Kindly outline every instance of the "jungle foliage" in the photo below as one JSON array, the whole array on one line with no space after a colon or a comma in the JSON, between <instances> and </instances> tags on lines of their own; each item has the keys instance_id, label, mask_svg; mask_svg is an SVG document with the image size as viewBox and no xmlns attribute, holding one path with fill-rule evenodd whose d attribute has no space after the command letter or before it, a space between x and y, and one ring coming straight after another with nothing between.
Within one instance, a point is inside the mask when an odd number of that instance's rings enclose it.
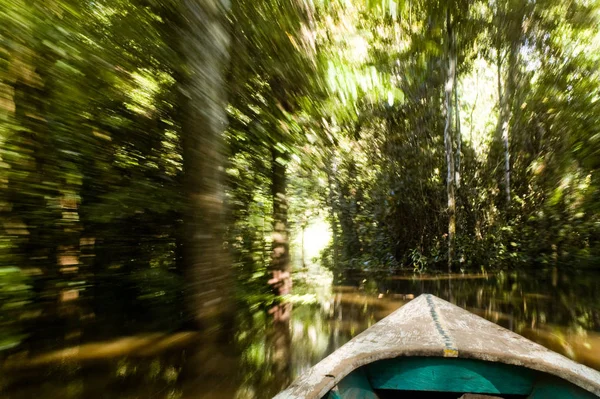
<instances>
[{"instance_id":1,"label":"jungle foliage","mask_svg":"<svg viewBox=\"0 0 600 399\"><path fill-rule=\"evenodd\" d=\"M136 317L167 301L180 311L153 318L157 324L173 325L213 317L205 305L221 312L231 300L253 307L290 291L290 235L316 216L328 219L333 237L321 261L339 277L349 270L474 270L502 268L595 267L600 259L600 42L598 1L516 0L476 1L234 0L229 4L215 0L45 0L0 0L0 302L1 348L20 342L20 325L91 316L118 317L100 310L112 303L126 309L118 322L135 329ZM191 310L183 304L190 295L196 298Z\"/></svg>"}]
</instances>

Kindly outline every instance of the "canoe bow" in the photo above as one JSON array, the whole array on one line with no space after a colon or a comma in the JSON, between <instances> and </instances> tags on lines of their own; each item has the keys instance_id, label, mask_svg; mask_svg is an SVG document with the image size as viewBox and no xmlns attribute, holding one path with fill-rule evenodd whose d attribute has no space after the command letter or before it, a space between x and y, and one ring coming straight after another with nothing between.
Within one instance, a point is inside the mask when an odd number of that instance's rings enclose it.
<instances>
[{"instance_id":1,"label":"canoe bow","mask_svg":"<svg viewBox=\"0 0 600 399\"><path fill-rule=\"evenodd\" d=\"M501 363L524 367L559 377L600 397L600 373L550 350L523 337L437 297L424 293L357 336L303 374L286 389L277 395L274 399L321 399L341 380L357 368L379 360L401 357L456 357Z\"/></svg>"}]
</instances>

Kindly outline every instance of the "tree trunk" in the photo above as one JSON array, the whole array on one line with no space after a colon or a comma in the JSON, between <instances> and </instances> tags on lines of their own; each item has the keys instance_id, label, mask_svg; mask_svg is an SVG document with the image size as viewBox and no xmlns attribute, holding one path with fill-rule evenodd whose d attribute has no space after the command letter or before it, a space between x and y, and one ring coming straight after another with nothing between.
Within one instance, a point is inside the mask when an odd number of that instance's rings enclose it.
<instances>
[{"instance_id":1,"label":"tree trunk","mask_svg":"<svg viewBox=\"0 0 600 399\"><path fill-rule=\"evenodd\" d=\"M347 181L341 181L334 176L337 174L337 166L335 172L332 176L338 195L338 201L337 214L341 229L342 245L342 257L343 261L351 261L359 256L362 251L362 245L357 225L355 219L358 209L357 198L359 194L358 190L353 191L350 182L355 182L357 178L357 171L355 165L349 163L348 168L348 177Z\"/></svg>"},{"instance_id":2,"label":"tree trunk","mask_svg":"<svg viewBox=\"0 0 600 399\"><path fill-rule=\"evenodd\" d=\"M306 222L303 221L301 229L301 254L302 268L306 268L305 253L305 238Z\"/></svg>"},{"instance_id":3,"label":"tree trunk","mask_svg":"<svg viewBox=\"0 0 600 399\"><path fill-rule=\"evenodd\" d=\"M447 10L447 33L449 41L447 48L448 67L445 85L444 89L445 95L446 121L444 131L444 140L447 164L447 181L448 213L449 217L448 228L448 271L451 272L454 253L454 240L456 225L455 185L455 171L453 145L452 131L451 127L452 123L452 101L453 85L455 77L455 61L454 36L452 30L452 25L449 7Z\"/></svg>"},{"instance_id":4,"label":"tree trunk","mask_svg":"<svg viewBox=\"0 0 600 399\"><path fill-rule=\"evenodd\" d=\"M457 146L456 153L455 176L455 182L457 191L460 187L461 181L461 162L462 140L460 120L460 111L458 99L458 94L457 73L455 73L454 80L454 98L455 118L456 140ZM455 48L454 56L455 66L457 62L457 49Z\"/></svg>"},{"instance_id":5,"label":"tree trunk","mask_svg":"<svg viewBox=\"0 0 600 399\"><path fill-rule=\"evenodd\" d=\"M273 211L273 231L271 265L270 270L271 274L269 282L277 295L283 295L288 294L291 290L289 243L288 224L287 216L288 208L286 193L286 188L287 184L286 177L285 154L280 151L276 148L272 148L272 185Z\"/></svg>"},{"instance_id":6,"label":"tree trunk","mask_svg":"<svg viewBox=\"0 0 600 399\"><path fill-rule=\"evenodd\" d=\"M502 66L501 68L502 60L500 54L500 49L498 49L497 64L497 75L499 110L499 115L497 131L497 137L503 143L504 166L504 177L506 201L507 205L510 203L510 171L509 167L510 163L510 158L508 142L509 116L509 112L506 86L503 94L501 80Z\"/></svg>"},{"instance_id":7,"label":"tree trunk","mask_svg":"<svg viewBox=\"0 0 600 399\"><path fill-rule=\"evenodd\" d=\"M287 185L286 172L287 154L272 147L272 176L273 222L272 248L269 283L277 296L285 295L290 293L292 287L289 246L288 215L288 205L286 193ZM267 334L267 339L271 352L272 374L276 377L277 392L290 384L291 337L290 332L290 324L292 304L284 302L277 304L268 311L273 317L273 323Z\"/></svg>"},{"instance_id":8,"label":"tree trunk","mask_svg":"<svg viewBox=\"0 0 600 399\"><path fill-rule=\"evenodd\" d=\"M223 230L222 225L224 192L222 171L223 159L223 132L226 126L224 71L229 61L228 46L230 38L227 30L224 5L218 0L183 0L181 11L184 27L181 38L181 49L186 67L182 88L184 100L182 115L182 127L184 182L188 203L186 214L184 253L191 311L197 323L203 327L219 327L219 322L231 311L230 292L232 285L230 267L223 249Z\"/></svg>"},{"instance_id":9,"label":"tree trunk","mask_svg":"<svg viewBox=\"0 0 600 399\"><path fill-rule=\"evenodd\" d=\"M516 56L514 46L511 46L508 63L508 71L504 91L502 89L501 79L502 67L502 60L500 54L500 49L498 49L497 64L498 83L499 111L499 115L497 131L498 138L502 143L503 150L504 184L506 204L510 204L511 198L511 179L510 160L509 137L509 131L511 115L510 99L512 95L512 90L514 78L513 74L516 73Z\"/></svg>"},{"instance_id":10,"label":"tree trunk","mask_svg":"<svg viewBox=\"0 0 600 399\"><path fill-rule=\"evenodd\" d=\"M520 25L516 26L512 24L508 24L509 33L507 32L510 45L508 52L507 71L504 89L502 91L502 59L501 34L500 25L504 22L501 22L501 18L516 18L513 16L501 15L498 8L497 13L498 34L497 41L497 76L499 111L499 115L497 129L497 138L502 144L503 149L504 183L506 205L509 206L511 199L511 180L510 157L509 135L510 123L512 117L511 102L515 87L515 79L517 72L517 56L519 49L518 38L512 36L515 34L514 29L520 29Z\"/></svg>"},{"instance_id":11,"label":"tree trunk","mask_svg":"<svg viewBox=\"0 0 600 399\"><path fill-rule=\"evenodd\" d=\"M519 44L514 40L511 44L508 61L508 72L507 81L504 99L504 112L505 118L503 122L502 138L504 150L505 187L507 205L510 204L511 198L511 176L510 157L509 134L510 123L512 118L512 100L515 90L515 80L517 72L517 56L519 49Z\"/></svg>"},{"instance_id":12,"label":"tree trunk","mask_svg":"<svg viewBox=\"0 0 600 399\"><path fill-rule=\"evenodd\" d=\"M505 180L505 186L506 200L507 204L510 204L511 198L510 177L511 179L510 164L509 139L509 119L508 115L503 122L502 126L502 138L504 149L504 158ZM505 111L505 116L510 111Z\"/></svg>"},{"instance_id":13,"label":"tree trunk","mask_svg":"<svg viewBox=\"0 0 600 399\"><path fill-rule=\"evenodd\" d=\"M269 396L276 394L287 387L292 382L292 339L290 326L292 310L292 303L282 303L270 309L269 313L273 315L272 325L267 329L266 336L269 349L271 374L274 378L273 385L275 389L271 392Z\"/></svg>"},{"instance_id":14,"label":"tree trunk","mask_svg":"<svg viewBox=\"0 0 600 399\"><path fill-rule=\"evenodd\" d=\"M333 266L334 270L338 271L339 261L339 249L338 239L339 235L338 228L338 223L336 219L336 206L335 199L336 195L334 191L333 174L334 164L327 172L328 182L328 205L330 214L332 234L332 240L333 252L332 256Z\"/></svg>"}]
</instances>

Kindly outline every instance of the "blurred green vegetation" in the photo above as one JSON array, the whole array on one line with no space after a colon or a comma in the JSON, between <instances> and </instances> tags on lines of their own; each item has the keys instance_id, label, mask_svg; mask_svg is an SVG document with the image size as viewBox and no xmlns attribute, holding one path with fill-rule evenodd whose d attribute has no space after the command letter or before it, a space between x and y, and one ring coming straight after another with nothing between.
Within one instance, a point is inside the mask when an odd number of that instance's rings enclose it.
<instances>
[{"instance_id":1,"label":"blurred green vegetation","mask_svg":"<svg viewBox=\"0 0 600 399\"><path fill-rule=\"evenodd\" d=\"M486 1L234 0L230 3L213 0L0 0L0 353L12 353L25 341L37 351L143 331L170 331L210 324L247 326L285 298L302 307L318 303L326 272L311 280L313 261L304 256L304 231L313 222L326 219L332 233L318 262L332 273L335 282L351 281L355 273L395 274L399 272L469 272L597 269L600 261L600 1L516 0ZM262 363L262 344L251 342L247 362ZM302 278L291 294L287 274L295 269ZM211 319L204 307L234 316ZM263 326L257 334L286 337ZM451 64L456 63L456 78L452 80ZM453 213L456 232L449 234ZM583 324L592 316L579 314Z\"/></svg>"}]
</instances>

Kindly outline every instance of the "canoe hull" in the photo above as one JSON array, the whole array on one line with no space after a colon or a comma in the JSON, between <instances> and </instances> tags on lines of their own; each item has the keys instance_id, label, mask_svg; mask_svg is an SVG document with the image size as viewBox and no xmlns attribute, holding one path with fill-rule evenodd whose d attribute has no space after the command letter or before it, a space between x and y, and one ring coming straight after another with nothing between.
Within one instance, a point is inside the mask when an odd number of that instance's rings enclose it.
<instances>
[{"instance_id":1,"label":"canoe hull","mask_svg":"<svg viewBox=\"0 0 600 399\"><path fill-rule=\"evenodd\" d=\"M461 362L463 373L471 369L481 370L480 374L458 376L466 380L480 378L478 385L495 385L489 374L495 369L501 375L514 375L515 381L519 381L520 375L531 374L528 391L518 391L533 398L542 398L534 392L551 392L541 382L552 380L552 384L562 387L573 387L573 391L584 396L555 396L580 398L600 396L600 373L564 357L503 328L436 297L425 293L356 337L301 376L286 390L277 395L275 399L319 399L340 391L340 387L347 383L346 377L358 382L354 370L366 377L372 391L389 389L378 386L379 377L394 364L398 373L404 376L396 380L407 380L415 377L416 369L443 377L443 370L461 369L456 362ZM443 388L441 380L422 378L423 384L416 386L397 386L403 390L432 391ZM484 392L475 390L459 390L455 392ZM502 393L499 389L495 392L487 389L484 393ZM466 361L479 363L464 363Z\"/></svg>"}]
</instances>

